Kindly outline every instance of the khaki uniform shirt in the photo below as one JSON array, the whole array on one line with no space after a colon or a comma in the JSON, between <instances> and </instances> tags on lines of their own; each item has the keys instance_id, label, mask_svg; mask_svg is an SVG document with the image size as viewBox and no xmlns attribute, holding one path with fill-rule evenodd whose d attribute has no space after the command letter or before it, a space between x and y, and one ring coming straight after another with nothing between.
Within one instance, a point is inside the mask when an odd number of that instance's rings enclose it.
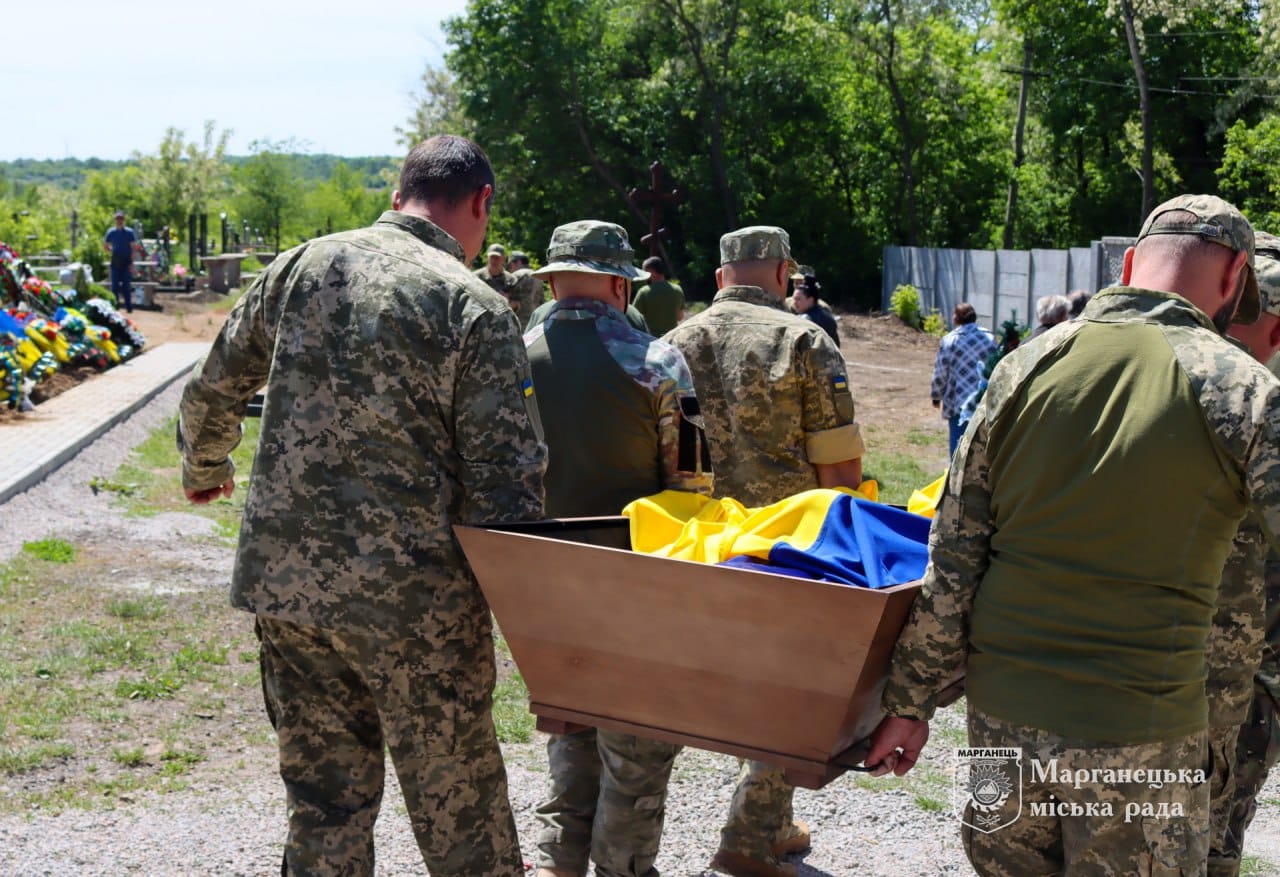
<instances>
[{"instance_id":1,"label":"khaki uniform shirt","mask_svg":"<svg viewBox=\"0 0 1280 877\"><path fill-rule=\"evenodd\" d=\"M786 312L783 300L755 286L730 286L719 291L708 309L686 320L662 338L681 350L690 368L710 440L718 496L735 498L749 507L770 504L792 494L819 487L814 464L832 464L862 457L864 451L842 355L820 326Z\"/></svg>"},{"instance_id":2,"label":"khaki uniform shirt","mask_svg":"<svg viewBox=\"0 0 1280 877\"><path fill-rule=\"evenodd\" d=\"M388 210L373 226L312 241L279 256L246 292L185 388L179 413L184 487L203 490L223 483L234 475L229 453L238 443L245 404L265 383L266 399L232 580L232 605L285 621L341 631L380 631L452 644L470 644L489 630L488 608L453 537L452 524L536 518L542 513L545 452L525 350L513 314L502 300L471 275L458 242L432 223L415 216Z\"/></svg>"}]
</instances>

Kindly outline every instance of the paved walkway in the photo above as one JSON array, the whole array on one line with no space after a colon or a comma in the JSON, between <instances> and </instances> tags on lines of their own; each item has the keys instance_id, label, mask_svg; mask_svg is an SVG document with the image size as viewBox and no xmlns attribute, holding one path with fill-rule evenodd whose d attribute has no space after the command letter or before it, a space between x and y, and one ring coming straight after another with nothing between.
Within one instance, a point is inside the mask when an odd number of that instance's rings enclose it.
<instances>
[{"instance_id":1,"label":"paved walkway","mask_svg":"<svg viewBox=\"0 0 1280 877\"><path fill-rule=\"evenodd\" d=\"M19 418L5 421L0 427L0 503L37 484L88 444L139 409L177 379L183 377L208 350L208 343L164 343L59 395Z\"/></svg>"}]
</instances>

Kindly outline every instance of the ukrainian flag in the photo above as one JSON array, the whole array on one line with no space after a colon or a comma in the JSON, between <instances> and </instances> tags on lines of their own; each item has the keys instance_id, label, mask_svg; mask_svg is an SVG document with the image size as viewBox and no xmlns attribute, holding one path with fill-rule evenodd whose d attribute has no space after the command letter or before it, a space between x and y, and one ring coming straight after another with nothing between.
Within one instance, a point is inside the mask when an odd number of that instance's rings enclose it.
<instances>
[{"instance_id":1,"label":"ukrainian flag","mask_svg":"<svg viewBox=\"0 0 1280 877\"><path fill-rule=\"evenodd\" d=\"M622 512L630 519L632 550L680 559L737 566L862 587L881 588L920 579L927 562L929 519L875 502L875 483L869 481L860 492L843 489L817 489L799 493L776 504L749 510L733 499L717 499L672 490L631 502Z\"/></svg>"}]
</instances>

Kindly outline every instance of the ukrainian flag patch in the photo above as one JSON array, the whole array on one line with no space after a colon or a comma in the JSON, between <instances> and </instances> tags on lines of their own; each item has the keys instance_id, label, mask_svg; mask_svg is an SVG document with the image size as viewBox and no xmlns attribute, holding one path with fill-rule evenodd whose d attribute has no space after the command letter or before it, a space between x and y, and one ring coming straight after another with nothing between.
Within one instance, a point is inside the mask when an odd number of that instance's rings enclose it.
<instances>
[{"instance_id":1,"label":"ukrainian flag patch","mask_svg":"<svg viewBox=\"0 0 1280 877\"><path fill-rule=\"evenodd\" d=\"M534 392L533 383L530 379L525 379L522 384L523 395L526 397L532 396Z\"/></svg>"},{"instance_id":2,"label":"ukrainian flag patch","mask_svg":"<svg viewBox=\"0 0 1280 877\"><path fill-rule=\"evenodd\" d=\"M837 376L832 379L833 390L840 391L847 390L848 386L846 378L843 376Z\"/></svg>"}]
</instances>

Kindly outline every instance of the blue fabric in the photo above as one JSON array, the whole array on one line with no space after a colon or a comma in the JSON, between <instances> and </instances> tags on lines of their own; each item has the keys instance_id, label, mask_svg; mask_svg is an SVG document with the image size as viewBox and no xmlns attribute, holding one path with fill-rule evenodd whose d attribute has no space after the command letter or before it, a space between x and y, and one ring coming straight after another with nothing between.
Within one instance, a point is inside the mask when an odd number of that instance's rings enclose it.
<instances>
[{"instance_id":1,"label":"blue fabric","mask_svg":"<svg viewBox=\"0 0 1280 877\"><path fill-rule=\"evenodd\" d=\"M770 550L768 562L748 557L735 558L719 565L792 575L829 582L877 589L914 581L922 578L928 558L927 542L931 520L887 505L843 495L832 502L816 540L807 548L793 546L781 540Z\"/></svg>"},{"instance_id":2,"label":"blue fabric","mask_svg":"<svg viewBox=\"0 0 1280 877\"><path fill-rule=\"evenodd\" d=\"M112 262L127 262L132 260L133 245L136 240L136 236L132 229L127 227L119 228L112 227L104 236L104 240L111 245L111 256Z\"/></svg>"},{"instance_id":3,"label":"blue fabric","mask_svg":"<svg viewBox=\"0 0 1280 877\"><path fill-rule=\"evenodd\" d=\"M955 451L959 441L963 435L968 419L962 421L960 413L957 413L948 418L949 432L949 455L954 456Z\"/></svg>"},{"instance_id":4,"label":"blue fabric","mask_svg":"<svg viewBox=\"0 0 1280 877\"><path fill-rule=\"evenodd\" d=\"M21 339L25 337L25 331L24 326L4 310L0 310L0 333L10 333Z\"/></svg>"}]
</instances>

